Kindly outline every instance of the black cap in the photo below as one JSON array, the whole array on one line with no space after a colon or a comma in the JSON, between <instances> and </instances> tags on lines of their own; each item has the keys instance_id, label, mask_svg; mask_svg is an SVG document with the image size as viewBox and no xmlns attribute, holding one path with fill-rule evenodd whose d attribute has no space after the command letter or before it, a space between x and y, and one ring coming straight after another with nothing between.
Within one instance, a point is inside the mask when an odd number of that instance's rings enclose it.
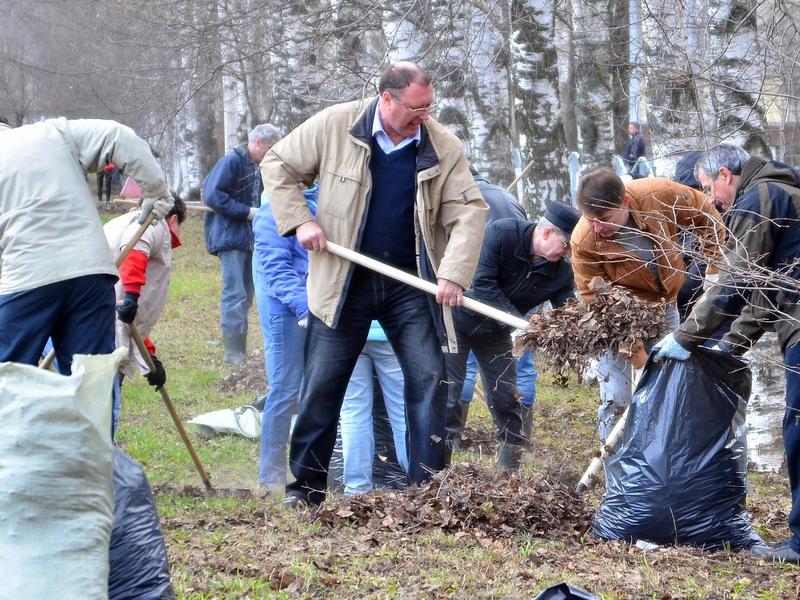
<instances>
[{"instance_id":1,"label":"black cap","mask_svg":"<svg viewBox=\"0 0 800 600\"><path fill-rule=\"evenodd\" d=\"M702 151L690 151L681 158L677 163L674 177L674 181L701 191L701 186L694 174L694 169L696 164L702 155Z\"/></svg>"},{"instance_id":2,"label":"black cap","mask_svg":"<svg viewBox=\"0 0 800 600\"><path fill-rule=\"evenodd\" d=\"M568 242L575 226L580 218L580 214L578 210L572 206L563 202L557 201L553 201L548 206L543 217L551 223L565 234Z\"/></svg>"}]
</instances>

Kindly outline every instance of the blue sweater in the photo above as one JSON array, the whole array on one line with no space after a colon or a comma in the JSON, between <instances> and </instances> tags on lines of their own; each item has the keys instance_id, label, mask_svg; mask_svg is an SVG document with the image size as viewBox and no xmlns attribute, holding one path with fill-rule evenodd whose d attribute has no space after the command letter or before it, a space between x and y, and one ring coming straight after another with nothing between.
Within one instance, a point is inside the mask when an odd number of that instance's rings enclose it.
<instances>
[{"instance_id":1,"label":"blue sweater","mask_svg":"<svg viewBox=\"0 0 800 600\"><path fill-rule=\"evenodd\" d=\"M278 315L293 315L299 320L308 315L306 284L306 277L308 269L308 251L300 245L295 236L283 237L277 233L274 217L266 197L253 222L253 228L255 236L255 244L253 258L253 268L259 275L266 286L266 290L269 300L269 314ZM316 214L316 200L318 188L314 187L305 192L307 203L312 214Z\"/></svg>"},{"instance_id":2,"label":"blue sweater","mask_svg":"<svg viewBox=\"0 0 800 600\"><path fill-rule=\"evenodd\" d=\"M416 167L417 149L416 144L412 143L397 151L385 154L378 143L373 140L370 167L372 178L372 186L367 217L360 245L360 251L366 255L400 268L416 270L416 256L414 222L414 210L416 183Z\"/></svg>"},{"instance_id":3,"label":"blue sweater","mask_svg":"<svg viewBox=\"0 0 800 600\"><path fill-rule=\"evenodd\" d=\"M204 229L206 246L209 253L216 255L221 251L232 250L251 251L253 247L253 233L251 225L247 219L250 207L258 207L260 203L260 195L263 188L259 168L249 157L246 144L242 144L229 152L219 160L203 182L203 201L215 211L205 215Z\"/></svg>"}]
</instances>

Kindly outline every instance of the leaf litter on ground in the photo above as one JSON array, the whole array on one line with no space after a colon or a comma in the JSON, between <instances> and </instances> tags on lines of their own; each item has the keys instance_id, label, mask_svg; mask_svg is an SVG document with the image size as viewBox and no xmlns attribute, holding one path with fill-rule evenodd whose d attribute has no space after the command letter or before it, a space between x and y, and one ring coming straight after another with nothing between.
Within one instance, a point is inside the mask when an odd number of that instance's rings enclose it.
<instances>
[{"instance_id":1,"label":"leaf litter on ground","mask_svg":"<svg viewBox=\"0 0 800 600\"><path fill-rule=\"evenodd\" d=\"M312 518L331 528L338 528L344 525L356 525L367 530L409 533L439 529L457 536L471 534L477 538L505 539L524 532L537 537L552 539L576 538L582 536L589 526L593 512L582 498L576 495L567 485L549 480L547 476L530 477L516 473L494 472L476 464L464 462L434 474L429 481L402 491L378 491L330 502L311 512Z\"/></svg>"}]
</instances>

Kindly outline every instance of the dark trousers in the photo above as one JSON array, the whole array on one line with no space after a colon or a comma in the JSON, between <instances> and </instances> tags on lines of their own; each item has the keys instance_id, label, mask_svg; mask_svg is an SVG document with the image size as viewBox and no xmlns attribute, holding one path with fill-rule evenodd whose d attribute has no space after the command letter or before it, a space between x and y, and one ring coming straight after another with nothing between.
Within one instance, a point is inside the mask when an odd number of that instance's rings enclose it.
<instances>
[{"instance_id":1,"label":"dark trousers","mask_svg":"<svg viewBox=\"0 0 800 600\"><path fill-rule=\"evenodd\" d=\"M109 275L87 275L16 293L0 295L0 362L11 361L33 365L37 364L48 338L52 338L60 373L70 375L73 354L108 354L115 350L115 306L114 277Z\"/></svg>"},{"instance_id":2,"label":"dark trousers","mask_svg":"<svg viewBox=\"0 0 800 600\"><path fill-rule=\"evenodd\" d=\"M103 201L103 193L105 190L106 201L111 202L111 192L113 176L113 173L109 173L104 171L101 171L96 174L97 182L97 193L98 201Z\"/></svg>"},{"instance_id":3,"label":"dark trousers","mask_svg":"<svg viewBox=\"0 0 800 600\"><path fill-rule=\"evenodd\" d=\"M366 341L371 321L376 320L382 325L397 356L403 372L406 421L406 442L409 458L409 480L413 483L422 482L444 466L444 414L446 398L444 358L437 337L428 301L423 292L380 275L356 267L336 329L329 327L310 314L304 349L305 371L300 397L300 406L292 437L290 451L290 468L297 481L287 485L287 492L300 493L315 505L324 501L328 469L335 442L337 424L344 396L353 369Z\"/></svg>"},{"instance_id":4,"label":"dark trousers","mask_svg":"<svg viewBox=\"0 0 800 600\"><path fill-rule=\"evenodd\" d=\"M792 499L792 507L789 515L788 522L792 535L791 545L794 550L800 552L800 371L800 343L788 348L785 353L784 360L786 367L786 409L783 424L784 445Z\"/></svg>"},{"instance_id":5,"label":"dark trousers","mask_svg":"<svg viewBox=\"0 0 800 600\"><path fill-rule=\"evenodd\" d=\"M522 434L521 405L516 396L516 361L512 354L512 344L509 334L504 332L488 335L470 336L457 332L459 353L446 355L447 374L449 383L448 390L446 418L447 437L459 437L463 429L461 403L461 395L464 384L468 356L470 348L475 356L484 386L484 394L498 432L500 442L515 445L523 444L525 440Z\"/></svg>"}]
</instances>

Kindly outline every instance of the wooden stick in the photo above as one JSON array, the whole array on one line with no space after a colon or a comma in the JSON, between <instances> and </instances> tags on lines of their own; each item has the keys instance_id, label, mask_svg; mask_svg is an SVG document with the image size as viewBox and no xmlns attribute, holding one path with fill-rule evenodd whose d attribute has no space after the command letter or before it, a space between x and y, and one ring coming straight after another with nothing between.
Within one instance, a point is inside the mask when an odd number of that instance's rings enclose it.
<instances>
[{"instance_id":1,"label":"wooden stick","mask_svg":"<svg viewBox=\"0 0 800 600\"><path fill-rule=\"evenodd\" d=\"M166 386L162 386L159 391L164 402L177 429L207 490L211 490L210 476L203 466L198 456L195 451L188 435L166 390ZM135 325L132 323L128 325L129 332L145 362L151 371L155 371L155 366L150 355L138 330Z\"/></svg>"},{"instance_id":2,"label":"wooden stick","mask_svg":"<svg viewBox=\"0 0 800 600\"><path fill-rule=\"evenodd\" d=\"M603 461L614 452L614 449L622 436L628 416L629 408L626 408L601 447L599 454L593 458L576 487L576 492L580 494L584 493L596 485L599 479L598 475L603 465Z\"/></svg>"},{"instance_id":3,"label":"wooden stick","mask_svg":"<svg viewBox=\"0 0 800 600\"><path fill-rule=\"evenodd\" d=\"M143 234L153 221L154 217L153 213L151 212L137 230L129 242L125 247L115 262L115 266L118 268L133 249L140 239ZM43 360L39 365L39 368L44 369L49 369L55 357L55 350L53 347Z\"/></svg>"},{"instance_id":4,"label":"wooden stick","mask_svg":"<svg viewBox=\"0 0 800 600\"><path fill-rule=\"evenodd\" d=\"M206 205L202 205L185 203L187 210L191 210L201 212L214 212L212 208ZM138 206L139 202L138 200L122 198L116 198L111 201L118 204L122 204L134 206Z\"/></svg>"},{"instance_id":5,"label":"wooden stick","mask_svg":"<svg viewBox=\"0 0 800 600\"><path fill-rule=\"evenodd\" d=\"M528 163L528 164L518 176L507 186L506 190L511 192L520 179L522 179L535 164L535 158Z\"/></svg>"},{"instance_id":6,"label":"wooden stick","mask_svg":"<svg viewBox=\"0 0 800 600\"><path fill-rule=\"evenodd\" d=\"M354 263L436 296L438 289L436 284L422 279L396 268L329 241L327 241L327 249L330 253L348 260ZM526 330L529 324L527 320L510 314L473 299L464 297L463 307L518 329Z\"/></svg>"}]
</instances>

